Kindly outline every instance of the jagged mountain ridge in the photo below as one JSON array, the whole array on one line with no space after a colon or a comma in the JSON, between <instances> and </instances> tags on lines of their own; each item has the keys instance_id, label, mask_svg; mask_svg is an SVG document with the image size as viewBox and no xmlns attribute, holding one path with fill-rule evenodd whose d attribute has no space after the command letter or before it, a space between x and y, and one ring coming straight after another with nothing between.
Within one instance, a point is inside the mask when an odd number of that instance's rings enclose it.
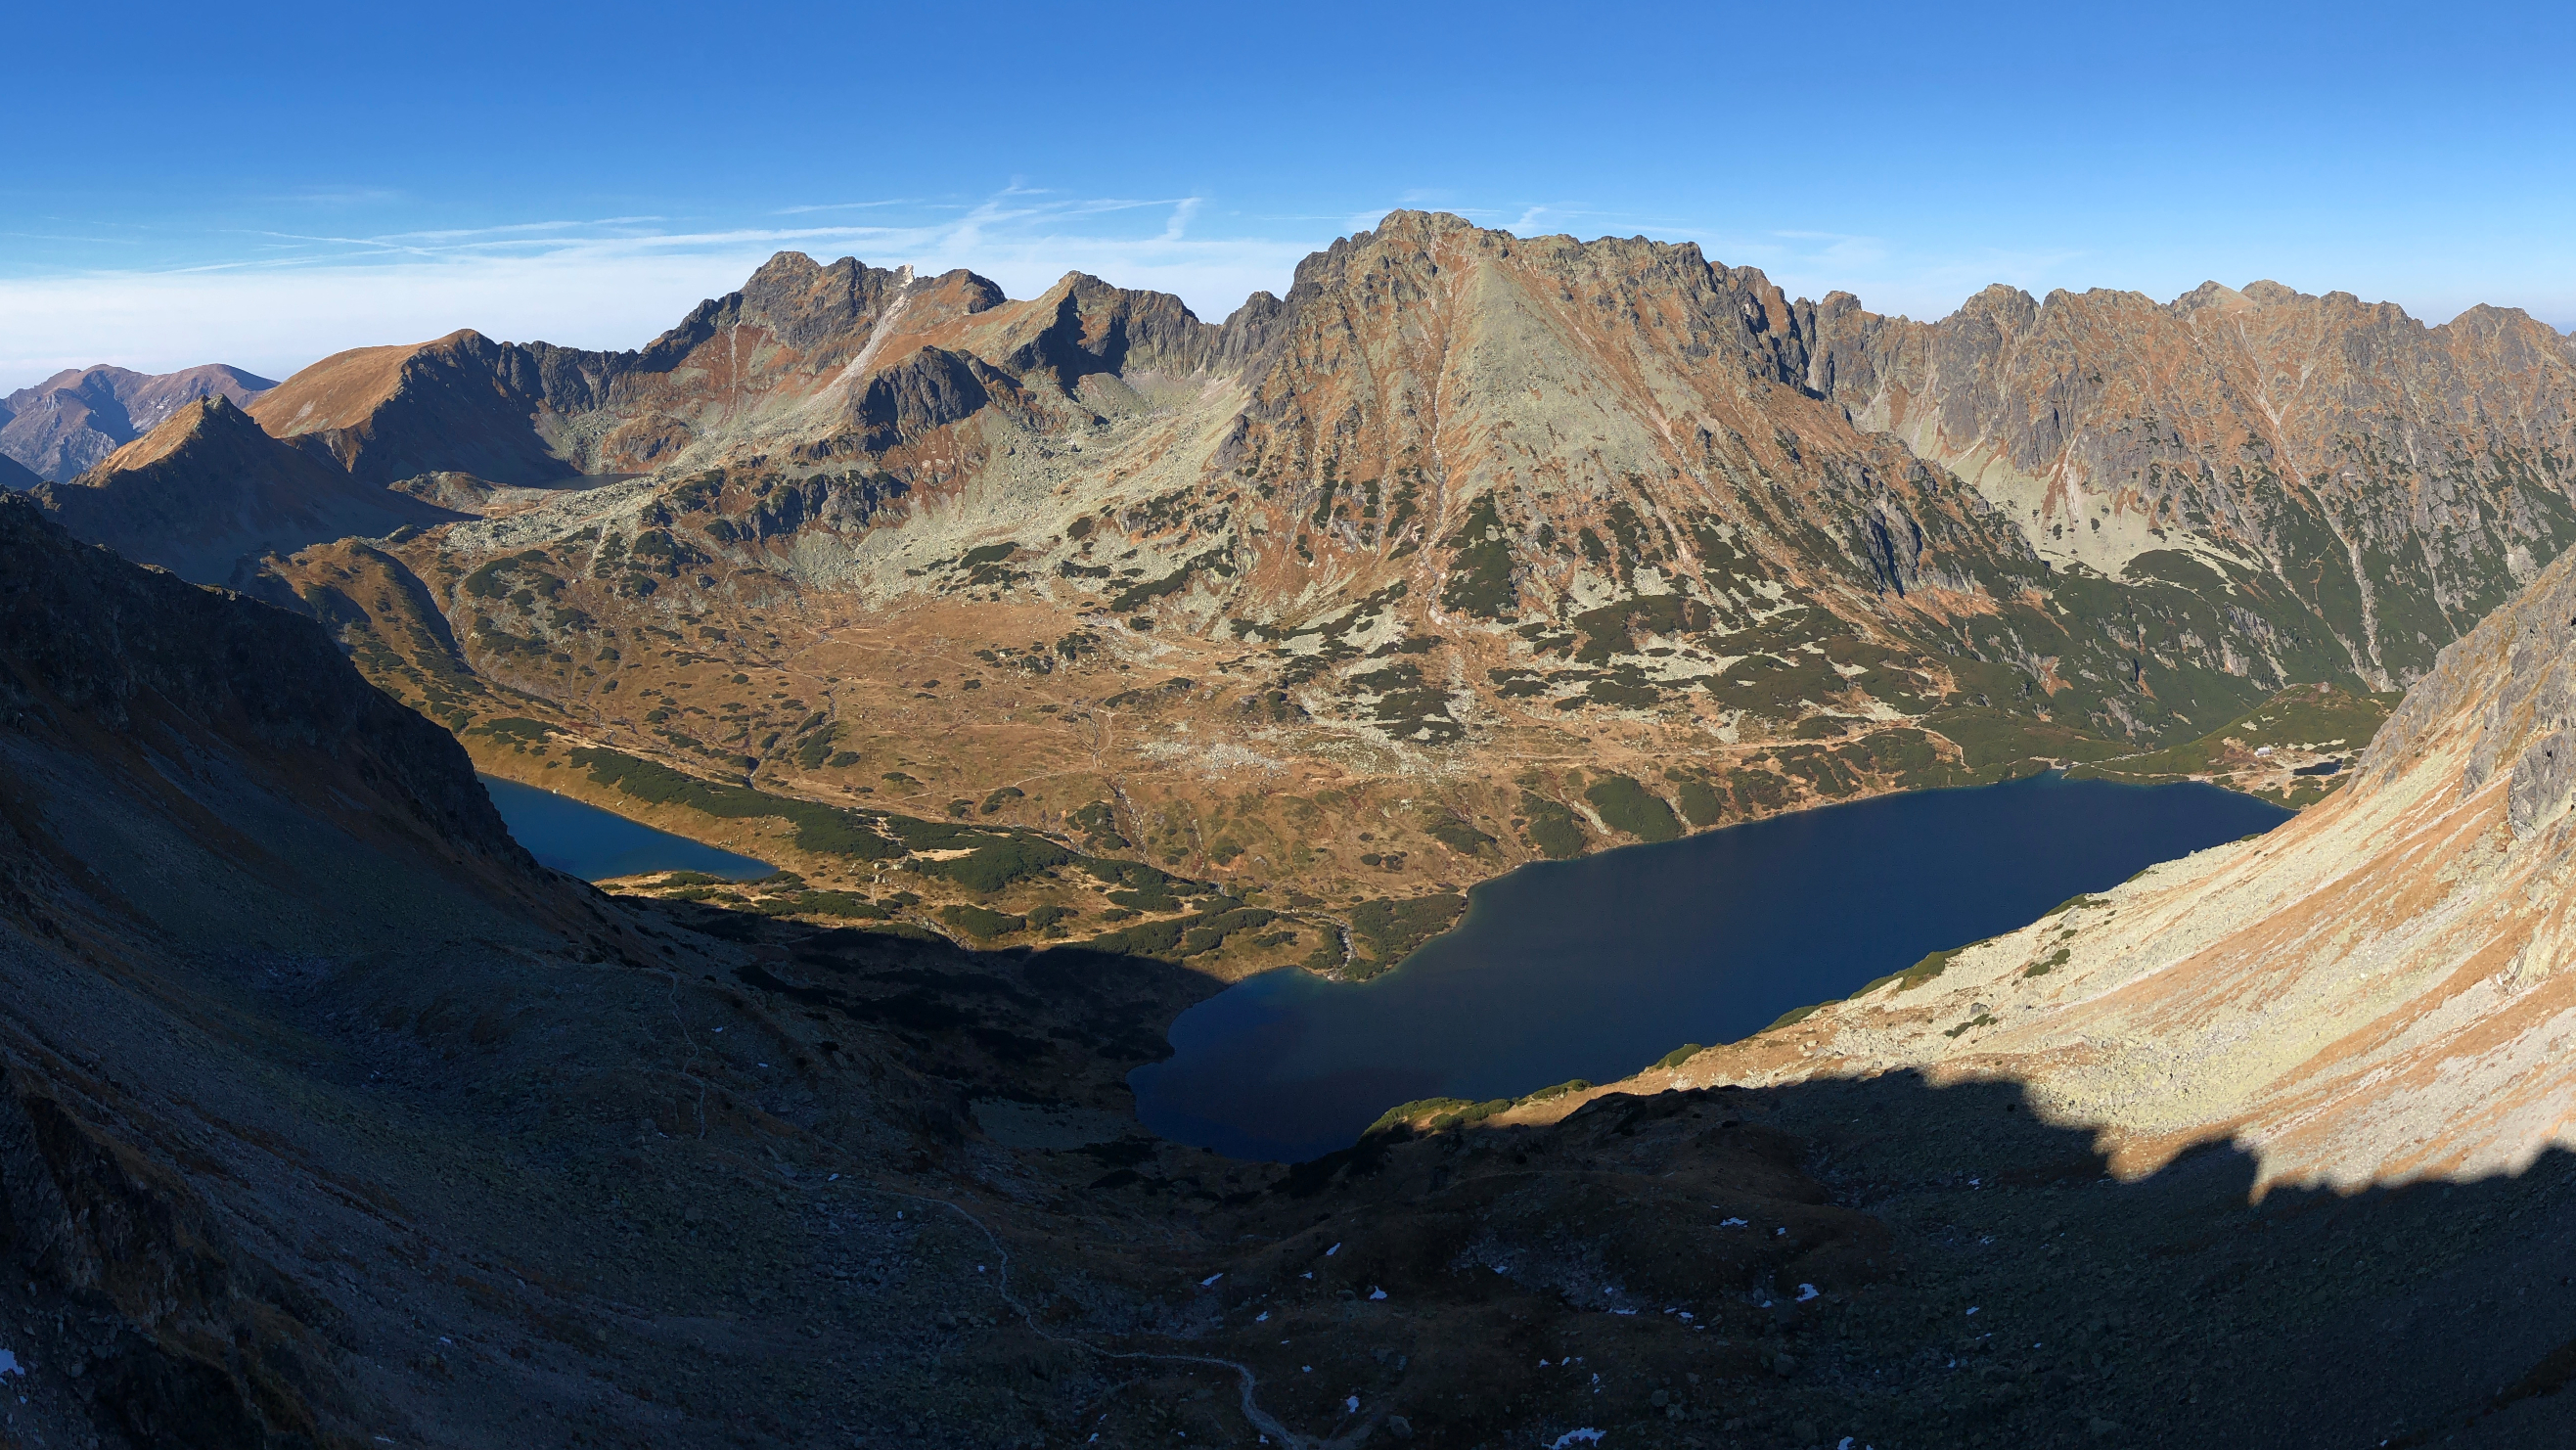
<instances>
[{"instance_id":1,"label":"jagged mountain ridge","mask_svg":"<svg viewBox=\"0 0 2576 1450\"><path fill-rule=\"evenodd\" d=\"M1802 310L1809 385L1844 405L1860 426L1896 433L1919 453L1976 480L2050 556L2116 576L2269 578L2313 613L2357 675L2385 688L2419 677L2437 650L2520 589L2571 533L2567 470L2576 452L2576 344L2523 312L2479 306L2436 328L2341 292L2313 298L2265 281L2240 292L2211 282L2165 306L2126 292L2053 293L2042 303L2009 288L1991 288L1936 324L1873 316L1840 292Z\"/></svg>"},{"instance_id":2,"label":"jagged mountain ridge","mask_svg":"<svg viewBox=\"0 0 2576 1450\"><path fill-rule=\"evenodd\" d=\"M1043 372L1068 389L1087 373L1175 365L1191 372L1224 353L1223 330L1200 325L1174 297L1124 292L1077 274L1032 301L1010 302L994 283L960 270L925 280L843 259L825 267L798 253L783 253L757 271L740 292L704 303L648 347L623 354L493 342L468 330L416 347L367 348L336 355L300 372L253 411L270 432L327 454L359 478L382 483L431 471L464 471L503 484L541 483L584 474L626 473L684 464L751 439L776 440L824 458L861 449L881 453L904 438L991 404L994 385L1015 401L1021 373Z\"/></svg>"},{"instance_id":3,"label":"jagged mountain ridge","mask_svg":"<svg viewBox=\"0 0 2576 1450\"><path fill-rule=\"evenodd\" d=\"M180 408L205 396L219 396L245 406L277 384L236 368L217 363L154 376L107 365L67 370L0 399L0 455L50 481L65 482L101 462L109 453L151 432ZM0 478L0 487L31 487Z\"/></svg>"},{"instance_id":4,"label":"jagged mountain ridge","mask_svg":"<svg viewBox=\"0 0 2576 1450\"><path fill-rule=\"evenodd\" d=\"M456 337L327 359L261 399L253 414L320 464L478 509L475 477L555 488L390 548L445 619L466 663L581 740L806 793L874 792L899 775L914 811L1022 788L1022 822L1054 829L1144 780L1165 797L1117 835L1250 788L1244 771L1320 771L1443 834L1324 867L1352 890L1417 889L1522 858L1876 790L1952 782L2200 737L2299 680L2375 688L2412 668L2382 623L2412 619L2430 641L2555 552L2569 509L2556 471L2565 340L2498 313L2427 331L2381 311L2256 288L2242 306L2206 289L2190 307L1992 294L1932 329L1786 298L1759 273L1644 239L1517 238L1436 214L1402 213L1303 262L1287 297L1256 296L1222 325L1198 321L1175 299L1073 276L1024 303L964 271L932 278L785 253L644 349L614 355ZM2328 557L2317 489L2248 468L2109 515L2121 550L2069 551L2015 480L2045 472L2043 442L2105 478L2130 396L2193 418L2270 386L2229 338L2259 333L2274 363L2403 354L2397 393L2343 386L2335 428L2446 418L2461 462L2371 527L2448 562L2417 570ZM1012 712L921 687L980 667L1004 667L1070 730L1110 700L1135 728L1040 746ZM777 678L719 721L678 729L668 697L801 656L820 684ZM1290 821L1264 818L1226 837L1178 828L1171 849L1303 859ZM2114 381L2091 413L2050 392L2072 359ZM1028 797L1020 780L1043 759L1066 798ZM2067 418L2073 444L2009 420ZM863 659L836 644L857 630L887 643ZM1441 786L1427 807L1402 784L1423 771ZM1596 790L1653 797L1604 815ZM919 727L926 710L989 741Z\"/></svg>"}]
</instances>

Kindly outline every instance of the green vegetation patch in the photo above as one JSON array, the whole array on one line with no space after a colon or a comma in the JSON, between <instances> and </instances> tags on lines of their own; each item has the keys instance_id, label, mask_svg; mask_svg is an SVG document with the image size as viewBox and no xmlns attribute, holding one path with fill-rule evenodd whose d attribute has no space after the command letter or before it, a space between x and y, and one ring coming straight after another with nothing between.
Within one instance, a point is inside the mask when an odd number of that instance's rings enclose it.
<instances>
[{"instance_id":1,"label":"green vegetation patch","mask_svg":"<svg viewBox=\"0 0 2576 1450\"><path fill-rule=\"evenodd\" d=\"M1376 968L1392 967L1431 938L1447 930L1465 910L1465 897L1454 893L1438 893L1399 902L1384 898L1361 902L1352 909L1349 925L1356 941L1367 948Z\"/></svg>"},{"instance_id":2,"label":"green vegetation patch","mask_svg":"<svg viewBox=\"0 0 2576 1450\"><path fill-rule=\"evenodd\" d=\"M1240 906L1193 916L1144 923L1092 938L1080 944L1090 950L1177 960L1214 951L1230 934L1267 925L1276 919L1276 914L1266 909Z\"/></svg>"},{"instance_id":3,"label":"green vegetation patch","mask_svg":"<svg viewBox=\"0 0 2576 1450\"><path fill-rule=\"evenodd\" d=\"M1425 830L1432 838L1462 855L1475 856L1482 855L1497 844L1496 839L1463 820L1452 817L1442 817L1426 824Z\"/></svg>"},{"instance_id":4,"label":"green vegetation patch","mask_svg":"<svg viewBox=\"0 0 2576 1450\"><path fill-rule=\"evenodd\" d=\"M804 851L874 860L900 855L900 848L875 831L866 817L837 808L770 795L747 787L708 782L662 765L614 751L584 747L570 751L569 759L577 767L587 767L591 781L648 804L677 804L720 819L779 818L795 825L795 844Z\"/></svg>"},{"instance_id":5,"label":"green vegetation patch","mask_svg":"<svg viewBox=\"0 0 2576 1450\"><path fill-rule=\"evenodd\" d=\"M1606 774L1585 790L1585 795L1608 825L1648 842L1675 840L1683 833L1668 802L1625 775Z\"/></svg>"},{"instance_id":6,"label":"green vegetation patch","mask_svg":"<svg viewBox=\"0 0 2576 1450\"><path fill-rule=\"evenodd\" d=\"M1479 1102L1447 1096L1411 1101L1388 1109L1366 1132L1376 1133L1421 1120L1430 1131L1439 1131L1489 1119L1521 1106L1550 1101L1591 1089L1595 1084L1577 1077L1515 1098L1500 1098Z\"/></svg>"},{"instance_id":7,"label":"green vegetation patch","mask_svg":"<svg viewBox=\"0 0 2576 1450\"><path fill-rule=\"evenodd\" d=\"M1524 819L1524 832L1531 845L1545 858L1553 860L1569 859L1582 854L1587 840L1578 819L1570 808L1553 799L1525 790L1520 805Z\"/></svg>"},{"instance_id":8,"label":"green vegetation patch","mask_svg":"<svg viewBox=\"0 0 2576 1450\"><path fill-rule=\"evenodd\" d=\"M987 940L1024 930L1028 924L1024 917L995 911L971 904L953 904L940 908L940 919L951 927L977 940Z\"/></svg>"},{"instance_id":9,"label":"green vegetation patch","mask_svg":"<svg viewBox=\"0 0 2576 1450\"><path fill-rule=\"evenodd\" d=\"M1709 782L1701 778L1685 776L1676 780L1676 803L1682 816L1693 829L1703 829L1719 824L1725 816L1725 802Z\"/></svg>"},{"instance_id":10,"label":"green vegetation patch","mask_svg":"<svg viewBox=\"0 0 2576 1450\"><path fill-rule=\"evenodd\" d=\"M1852 993L1846 1000L1856 1000L1890 983L1895 983L1898 994L1918 987L1942 975L1951 961L1972 946L1983 943L1972 943L1967 946L1949 949L1928 954L1911 967L1871 980Z\"/></svg>"},{"instance_id":11,"label":"green vegetation patch","mask_svg":"<svg viewBox=\"0 0 2576 1450\"><path fill-rule=\"evenodd\" d=\"M522 744L543 743L547 738L552 728L539 721L523 717L502 717L487 720L460 732L467 735L485 735L496 739Z\"/></svg>"},{"instance_id":12,"label":"green vegetation patch","mask_svg":"<svg viewBox=\"0 0 2576 1450\"><path fill-rule=\"evenodd\" d=\"M2073 778L2092 776L2137 783L2154 783L2222 773L2253 749L2309 747L2321 751L2358 752L2379 730L2401 697L2398 693L2370 694L2326 684L2292 686L2195 740L2149 752L2104 758L2069 771ZM2320 788L2309 799L2321 798L2326 790Z\"/></svg>"},{"instance_id":13,"label":"green vegetation patch","mask_svg":"<svg viewBox=\"0 0 2576 1450\"><path fill-rule=\"evenodd\" d=\"M1649 1066L1651 1070L1672 1070L1708 1048L1703 1044L1687 1043L1671 1051Z\"/></svg>"},{"instance_id":14,"label":"green vegetation patch","mask_svg":"<svg viewBox=\"0 0 2576 1450\"><path fill-rule=\"evenodd\" d=\"M1512 577L1512 551L1490 492L1473 501L1460 528L1444 543L1452 552L1448 580L1441 597L1445 607L1488 620L1504 620L1516 611L1518 600Z\"/></svg>"},{"instance_id":15,"label":"green vegetation patch","mask_svg":"<svg viewBox=\"0 0 2576 1450\"><path fill-rule=\"evenodd\" d=\"M1074 860L1074 854L1056 843L1034 835L1016 834L1000 839L988 839L961 857L917 863L921 874L943 877L977 893L990 894L1012 883Z\"/></svg>"},{"instance_id":16,"label":"green vegetation patch","mask_svg":"<svg viewBox=\"0 0 2576 1450\"><path fill-rule=\"evenodd\" d=\"M803 914L822 915L848 919L887 920L892 915L887 908L852 893L832 891L807 891L790 899L795 911Z\"/></svg>"}]
</instances>

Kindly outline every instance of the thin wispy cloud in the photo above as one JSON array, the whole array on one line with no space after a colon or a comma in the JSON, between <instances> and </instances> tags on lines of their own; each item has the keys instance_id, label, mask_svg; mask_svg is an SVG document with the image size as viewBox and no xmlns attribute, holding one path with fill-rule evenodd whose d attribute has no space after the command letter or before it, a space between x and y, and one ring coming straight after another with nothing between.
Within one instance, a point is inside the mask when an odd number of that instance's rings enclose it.
<instances>
[{"instance_id":1,"label":"thin wispy cloud","mask_svg":"<svg viewBox=\"0 0 2576 1450\"><path fill-rule=\"evenodd\" d=\"M831 211L877 209L899 206L925 206L936 205L915 199L887 199L881 200L810 204L785 207L774 210L772 215L797 215Z\"/></svg>"},{"instance_id":2,"label":"thin wispy cloud","mask_svg":"<svg viewBox=\"0 0 2576 1450\"><path fill-rule=\"evenodd\" d=\"M389 204L406 200L408 195L399 189L363 186L326 186L307 188L271 196L265 200L298 204L344 206L372 206Z\"/></svg>"},{"instance_id":3,"label":"thin wispy cloud","mask_svg":"<svg viewBox=\"0 0 2576 1450\"><path fill-rule=\"evenodd\" d=\"M1284 294L1298 262L1344 233L1377 228L1390 207L1334 215L1212 215L1205 197L1084 197L1021 183L969 200L821 203L763 210L755 220L677 223L666 216L557 217L370 233L317 227L207 233L203 260L151 269L108 266L0 279L0 392L68 368L104 361L154 372L219 360L278 377L344 347L430 339L467 326L498 338L612 349L641 346L703 299L731 291L775 252L793 250L933 273L964 267L996 280L1013 296L1035 296L1070 270L1181 296L1202 318L1221 319L1257 289ZM1759 267L1791 297L1853 292L1873 311L1936 319L1991 282L2033 291L2098 284L2102 257L2073 250L1935 249L1918 240L1805 226L1734 227L1698 219L1608 211L1565 200L1476 205L1453 199L1445 209L1522 234L1642 235L1697 243L1713 262ZM1423 205L1431 193L1410 192L1398 200ZM2458 308L2418 310L2432 321Z\"/></svg>"},{"instance_id":4,"label":"thin wispy cloud","mask_svg":"<svg viewBox=\"0 0 2576 1450\"><path fill-rule=\"evenodd\" d=\"M1176 293L1204 316L1222 317L1255 290L1283 291L1298 259L1330 239L1330 229L1310 226L1289 237L1209 237L1194 230L1205 204L1200 197L1082 197L1016 185L970 203L822 203L767 211L782 224L673 227L660 217L559 218L369 233L292 229L226 232L232 255L152 270L107 269L0 280L0 313L12 320L0 347L0 391L68 367L103 361L155 371L220 359L277 377L344 347L422 340L469 326L494 337L606 348L637 347L682 317L698 300L730 291L776 251L795 250L935 273L963 266L995 279L1013 296L1035 295L1071 269L1126 285Z\"/></svg>"}]
</instances>

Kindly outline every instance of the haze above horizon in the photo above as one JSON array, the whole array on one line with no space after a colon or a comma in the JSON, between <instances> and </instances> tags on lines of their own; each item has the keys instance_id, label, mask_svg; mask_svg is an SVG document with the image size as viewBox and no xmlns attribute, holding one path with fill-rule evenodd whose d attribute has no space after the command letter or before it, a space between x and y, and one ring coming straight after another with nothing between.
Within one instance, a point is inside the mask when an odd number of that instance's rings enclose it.
<instances>
[{"instance_id":1,"label":"haze above horizon","mask_svg":"<svg viewBox=\"0 0 2576 1450\"><path fill-rule=\"evenodd\" d=\"M1069 269L1176 293L1213 320L1259 289L1284 292L1297 259L1403 205L1446 210L1517 232L1696 240L1715 261L1760 267L1793 296L1850 290L1874 310L1936 318L1985 285L2133 288L2164 301L2208 279L2357 292L2437 323L2481 301L2576 325L2576 109L2559 69L2576 17L2535 6L2454 6L2434 22L2391 6L2168 6L2152 17L2011 4L1953 13L1868 3L1823 16L1741 5L1562 8L1512 4L1436 12L1329 5L1229 10L1134 5L1112 13L1007 3L955 18L925 8L763 5L710 33L702 11L661 3L538 9L470 3L393 15L288 3L247 22L199 7L129 11L111 52L93 18L58 6L19 18L20 73L6 106L21 144L0 176L0 392L97 361L157 371L219 360L280 377L330 351L476 328L498 338L633 348L782 248L932 270L968 266L1026 297Z\"/></svg>"}]
</instances>

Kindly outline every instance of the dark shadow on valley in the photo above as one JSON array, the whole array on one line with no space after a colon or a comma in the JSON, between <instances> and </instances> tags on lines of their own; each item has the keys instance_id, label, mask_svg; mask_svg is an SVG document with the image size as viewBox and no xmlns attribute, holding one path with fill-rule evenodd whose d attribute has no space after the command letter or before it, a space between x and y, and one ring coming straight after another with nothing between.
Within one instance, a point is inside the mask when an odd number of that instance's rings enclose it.
<instances>
[{"instance_id":1,"label":"dark shadow on valley","mask_svg":"<svg viewBox=\"0 0 2576 1450\"><path fill-rule=\"evenodd\" d=\"M2090 1132L2038 1122L2016 1086L1930 1087L1914 1076L1605 1097L1552 1125L1372 1134L1354 1147L1295 1167L1237 1162L1131 1134L1031 1155L1060 1161L1078 1183L1039 1212L1079 1216L1087 1203L1167 1210L1200 1230L1187 1270L1223 1273L1198 1350L1260 1363L1275 1331L1346 1360L1306 1419L1297 1416L1301 1364L1270 1408L1315 1433L1345 1418L1330 1401L1345 1392L1400 1407L1412 1437L1430 1445L1590 1426L1686 1445L2560 1445L2576 1441L2576 1156L2552 1151L2520 1176L2340 1193L2277 1188L2251 1204L2256 1162L2237 1147L2207 1144L2136 1183L2115 1181ZM872 931L807 931L710 913L698 926L775 945L739 985L796 1008L865 1023L906 1043L963 1095L1109 1105L1117 1075L1167 1051L1159 1032L1178 1009L1217 985L1172 963L1074 949L975 953ZM1193 1422L1156 1410L1133 1427L1161 1438ZM977 1131L961 1112L957 1140L925 1149L935 1160Z\"/></svg>"}]
</instances>

